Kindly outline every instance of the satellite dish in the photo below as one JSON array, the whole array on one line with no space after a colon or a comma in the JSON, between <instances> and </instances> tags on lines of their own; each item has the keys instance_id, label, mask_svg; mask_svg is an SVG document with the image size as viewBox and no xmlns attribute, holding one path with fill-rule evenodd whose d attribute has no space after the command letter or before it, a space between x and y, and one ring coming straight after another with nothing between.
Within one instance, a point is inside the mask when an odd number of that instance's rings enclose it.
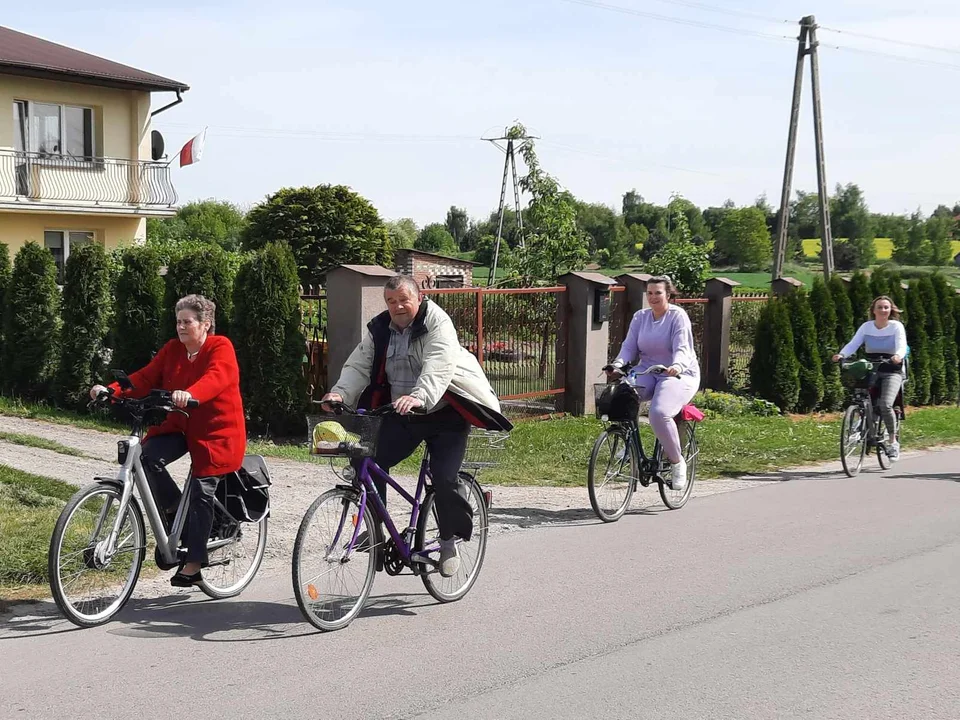
<instances>
[{"instance_id":1,"label":"satellite dish","mask_svg":"<svg viewBox=\"0 0 960 720\"><path fill-rule=\"evenodd\" d=\"M157 161L164 157L164 141L162 136L158 130L152 130L151 133L152 157L153 161Z\"/></svg>"}]
</instances>

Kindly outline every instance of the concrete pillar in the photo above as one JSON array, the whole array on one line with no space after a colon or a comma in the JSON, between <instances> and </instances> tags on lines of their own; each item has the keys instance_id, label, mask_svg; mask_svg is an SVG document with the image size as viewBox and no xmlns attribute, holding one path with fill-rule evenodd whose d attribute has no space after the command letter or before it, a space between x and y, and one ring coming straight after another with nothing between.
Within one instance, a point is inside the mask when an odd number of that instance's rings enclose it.
<instances>
[{"instance_id":1,"label":"concrete pillar","mask_svg":"<svg viewBox=\"0 0 960 720\"><path fill-rule=\"evenodd\" d=\"M741 284L726 278L719 277L706 280L705 293L708 303L704 313L702 372L702 385L707 388L718 390L726 390L728 386L727 372L728 368L733 292Z\"/></svg>"},{"instance_id":2,"label":"concrete pillar","mask_svg":"<svg viewBox=\"0 0 960 720\"><path fill-rule=\"evenodd\" d=\"M396 275L394 271L378 266L354 265L342 265L327 273L325 285L328 305L327 318L327 337L329 345L329 361L327 386L331 388L335 384L348 357L360 341L368 323L372 318L386 309L383 297L383 287L389 277Z\"/></svg>"},{"instance_id":3,"label":"concrete pillar","mask_svg":"<svg viewBox=\"0 0 960 720\"><path fill-rule=\"evenodd\" d=\"M592 414L595 410L593 384L603 381L599 371L608 361L607 355L609 328L609 321L596 322L594 318L594 308L597 292L607 290L617 283L612 279L597 273L573 272L559 278L559 283L566 287L567 324L566 363L564 409L574 415Z\"/></svg>"},{"instance_id":4,"label":"concrete pillar","mask_svg":"<svg viewBox=\"0 0 960 720\"><path fill-rule=\"evenodd\" d=\"M647 296L646 298L647 283L652 275L644 273L630 273L617 276L616 281L625 287L628 311L627 324L637 311L648 307Z\"/></svg>"},{"instance_id":5,"label":"concrete pillar","mask_svg":"<svg viewBox=\"0 0 960 720\"><path fill-rule=\"evenodd\" d=\"M771 285L771 289L774 295L780 296L784 296L797 289L803 287L803 283L795 278L789 277L781 277L772 281Z\"/></svg>"}]
</instances>

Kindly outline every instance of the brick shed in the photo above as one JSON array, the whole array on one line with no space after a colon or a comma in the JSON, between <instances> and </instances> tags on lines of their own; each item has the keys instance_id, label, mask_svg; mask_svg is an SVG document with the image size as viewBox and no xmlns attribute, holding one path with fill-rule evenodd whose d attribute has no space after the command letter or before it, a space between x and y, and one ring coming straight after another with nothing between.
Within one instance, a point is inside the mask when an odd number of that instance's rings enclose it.
<instances>
[{"instance_id":1,"label":"brick shed","mask_svg":"<svg viewBox=\"0 0 960 720\"><path fill-rule=\"evenodd\" d=\"M402 249L395 252L395 271L412 276L421 288L428 289L442 287L466 287L472 285L473 269L478 264L473 262L413 249Z\"/></svg>"}]
</instances>

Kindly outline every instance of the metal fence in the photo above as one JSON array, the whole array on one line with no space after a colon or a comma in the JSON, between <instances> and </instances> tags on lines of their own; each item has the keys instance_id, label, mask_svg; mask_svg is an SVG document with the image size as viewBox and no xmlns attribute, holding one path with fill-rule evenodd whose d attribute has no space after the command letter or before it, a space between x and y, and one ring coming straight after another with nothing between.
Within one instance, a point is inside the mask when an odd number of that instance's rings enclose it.
<instances>
[{"instance_id":1,"label":"metal fence","mask_svg":"<svg viewBox=\"0 0 960 720\"><path fill-rule=\"evenodd\" d=\"M426 294L451 316L463 346L476 356L508 414L516 417L552 413L556 407L556 396L563 396L566 359L566 323L562 305L566 297L566 288L562 287L506 289L466 288L425 290Z\"/></svg>"},{"instance_id":2,"label":"metal fence","mask_svg":"<svg viewBox=\"0 0 960 720\"><path fill-rule=\"evenodd\" d=\"M304 372L307 380L309 397L313 400L318 400L327 392L328 378L327 306L326 291L321 287L309 286L305 289L300 286L301 330L306 340L304 363Z\"/></svg>"},{"instance_id":3,"label":"metal fence","mask_svg":"<svg viewBox=\"0 0 960 720\"><path fill-rule=\"evenodd\" d=\"M0 198L46 201L85 202L108 205L149 206L172 208L177 203L177 196L172 183L169 165L164 163L99 157L80 158L49 154L0 150Z\"/></svg>"},{"instance_id":4,"label":"metal fence","mask_svg":"<svg viewBox=\"0 0 960 720\"><path fill-rule=\"evenodd\" d=\"M701 359L701 364L704 356L703 349L704 328L707 305L709 301L705 298L679 298L672 301L686 311L690 319L691 323L694 340L694 346L697 357Z\"/></svg>"},{"instance_id":5,"label":"metal fence","mask_svg":"<svg viewBox=\"0 0 960 720\"><path fill-rule=\"evenodd\" d=\"M751 383L749 370L754 351L757 321L769 296L756 294L754 295L736 295L732 298L730 332L727 372L729 388L733 391L746 391Z\"/></svg>"}]
</instances>

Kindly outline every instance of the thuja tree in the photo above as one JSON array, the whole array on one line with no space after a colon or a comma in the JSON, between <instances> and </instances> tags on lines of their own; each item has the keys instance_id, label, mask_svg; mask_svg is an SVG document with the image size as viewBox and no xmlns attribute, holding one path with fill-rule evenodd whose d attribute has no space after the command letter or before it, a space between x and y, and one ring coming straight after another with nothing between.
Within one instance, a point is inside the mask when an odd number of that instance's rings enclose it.
<instances>
[{"instance_id":1,"label":"thuja tree","mask_svg":"<svg viewBox=\"0 0 960 720\"><path fill-rule=\"evenodd\" d=\"M157 252L149 246L136 246L128 249L122 255L122 266L116 281L116 301L114 319L114 343L111 367L131 372L144 367L161 346L160 326L164 308L164 282L160 274L161 261Z\"/></svg>"},{"instance_id":2,"label":"thuja tree","mask_svg":"<svg viewBox=\"0 0 960 720\"><path fill-rule=\"evenodd\" d=\"M782 299L773 298L764 306L757 324L755 339L755 349L750 366L751 387L754 394L772 402L786 412L796 406L799 395L799 368L794 347L794 341L789 314L786 304Z\"/></svg>"},{"instance_id":3,"label":"thuja tree","mask_svg":"<svg viewBox=\"0 0 960 720\"><path fill-rule=\"evenodd\" d=\"M810 303L816 327L818 346L821 353L821 365L824 382L824 389L820 407L825 410L834 410L839 409L844 398L845 392L841 382L838 364L832 361L832 355L836 352L833 348L836 341L837 315L831 292L824 279L818 276L815 280L810 294Z\"/></svg>"}]
</instances>

